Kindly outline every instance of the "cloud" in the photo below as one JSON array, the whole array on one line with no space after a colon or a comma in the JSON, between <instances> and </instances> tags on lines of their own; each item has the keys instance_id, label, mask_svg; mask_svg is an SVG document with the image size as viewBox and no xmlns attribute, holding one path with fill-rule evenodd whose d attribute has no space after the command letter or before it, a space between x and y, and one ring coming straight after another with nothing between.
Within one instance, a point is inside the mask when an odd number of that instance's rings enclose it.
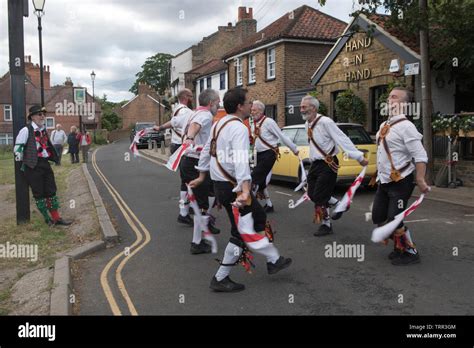
<instances>
[{"instance_id":1,"label":"cloud","mask_svg":"<svg viewBox=\"0 0 474 348\"><path fill-rule=\"evenodd\" d=\"M237 20L237 6L253 7L259 30L286 13L304 4L317 8L347 22L352 11L352 0L328 0L325 7L320 7L316 1L290 0L179 0L100 0L84 0L80 2L61 0L48 0L45 6L45 14L42 20L43 26L43 60L45 65L50 65L52 84L62 84L66 77L71 77L74 83L91 89L90 73L93 69L96 73L95 91L97 95L107 94L110 100L118 101L132 97L128 91L146 58L159 52L175 54L180 52L215 32L218 27ZM24 19L25 45L25 55L31 55L33 62L39 62L37 20L30 1L30 16ZM8 28L7 1L0 1L0 46L6 48L0 51L0 76L8 70Z\"/></svg>"}]
</instances>

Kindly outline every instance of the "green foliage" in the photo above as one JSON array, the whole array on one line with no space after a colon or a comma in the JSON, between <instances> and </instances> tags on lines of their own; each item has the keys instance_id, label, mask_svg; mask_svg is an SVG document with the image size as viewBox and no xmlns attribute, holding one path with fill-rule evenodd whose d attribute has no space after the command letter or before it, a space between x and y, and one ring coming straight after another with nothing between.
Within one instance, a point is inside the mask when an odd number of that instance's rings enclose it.
<instances>
[{"instance_id":1,"label":"green foliage","mask_svg":"<svg viewBox=\"0 0 474 348\"><path fill-rule=\"evenodd\" d=\"M432 127L435 132L443 132L449 130L453 133L458 133L460 130L464 132L474 131L474 118L473 114L464 116L460 115L445 115L438 113L433 117Z\"/></svg>"},{"instance_id":2,"label":"green foliage","mask_svg":"<svg viewBox=\"0 0 474 348\"><path fill-rule=\"evenodd\" d=\"M94 143L98 145L102 145L107 144L107 140L101 133L97 133L95 137Z\"/></svg>"},{"instance_id":3,"label":"green foliage","mask_svg":"<svg viewBox=\"0 0 474 348\"><path fill-rule=\"evenodd\" d=\"M428 14L421 13L419 6L419 0L408 1L390 0L368 0L359 2L364 4L361 10L354 12L351 16L357 16L361 13L369 15L383 9L385 13L391 13L387 23L388 27L392 27L406 36L416 38L421 28L429 31L430 59L433 63L433 67L448 81L456 81L461 91L468 91L473 88L472 83L474 79L474 32L472 28L472 18L474 18L474 0L428 0ZM456 58L458 66L454 66Z\"/></svg>"},{"instance_id":4,"label":"green foliage","mask_svg":"<svg viewBox=\"0 0 474 348\"><path fill-rule=\"evenodd\" d=\"M352 122L361 124L365 126L366 120L366 108L365 104L362 99L355 95L352 90L348 89L337 96L335 103L336 112L338 120L338 122Z\"/></svg>"},{"instance_id":5,"label":"green foliage","mask_svg":"<svg viewBox=\"0 0 474 348\"><path fill-rule=\"evenodd\" d=\"M102 128L106 129L110 131L121 128L121 120L114 110L121 103L114 103L107 100L107 97L104 93L103 97L98 99L99 103L101 104L102 114L101 122L102 124Z\"/></svg>"},{"instance_id":6,"label":"green foliage","mask_svg":"<svg viewBox=\"0 0 474 348\"><path fill-rule=\"evenodd\" d=\"M170 73L170 61L173 56L169 54L163 53L158 53L153 56L148 58L142 66L142 70L135 75L137 79L130 89L130 92L137 94L138 92L138 86L139 82L143 82L154 88L160 95L164 94L167 87L169 87Z\"/></svg>"}]
</instances>

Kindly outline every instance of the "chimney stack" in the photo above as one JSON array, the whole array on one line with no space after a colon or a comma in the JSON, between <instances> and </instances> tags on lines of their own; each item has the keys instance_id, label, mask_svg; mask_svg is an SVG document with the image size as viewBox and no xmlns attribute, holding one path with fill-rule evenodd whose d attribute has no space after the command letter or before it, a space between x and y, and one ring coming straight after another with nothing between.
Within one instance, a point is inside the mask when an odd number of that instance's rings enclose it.
<instances>
[{"instance_id":1,"label":"chimney stack","mask_svg":"<svg viewBox=\"0 0 474 348\"><path fill-rule=\"evenodd\" d=\"M253 8L249 8L247 12L247 8L243 6L242 6L238 8L238 21L236 22L239 22L243 20L252 20L253 18Z\"/></svg>"}]
</instances>

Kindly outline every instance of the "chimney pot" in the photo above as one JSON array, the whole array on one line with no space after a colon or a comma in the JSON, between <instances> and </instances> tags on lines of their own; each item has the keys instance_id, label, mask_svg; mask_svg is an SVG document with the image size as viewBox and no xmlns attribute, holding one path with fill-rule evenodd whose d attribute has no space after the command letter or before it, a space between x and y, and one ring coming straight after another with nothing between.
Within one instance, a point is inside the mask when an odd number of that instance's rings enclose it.
<instances>
[{"instance_id":1,"label":"chimney pot","mask_svg":"<svg viewBox=\"0 0 474 348\"><path fill-rule=\"evenodd\" d=\"M243 6L242 6L238 8L238 22L239 22L246 19L253 19L253 10L251 7L247 13L247 8Z\"/></svg>"}]
</instances>

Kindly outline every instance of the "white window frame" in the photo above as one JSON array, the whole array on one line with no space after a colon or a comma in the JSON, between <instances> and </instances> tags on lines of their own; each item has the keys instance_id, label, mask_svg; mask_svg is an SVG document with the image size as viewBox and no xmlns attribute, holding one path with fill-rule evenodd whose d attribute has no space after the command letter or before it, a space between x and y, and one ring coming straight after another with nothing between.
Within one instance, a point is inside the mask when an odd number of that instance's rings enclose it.
<instances>
[{"instance_id":1,"label":"white window frame","mask_svg":"<svg viewBox=\"0 0 474 348\"><path fill-rule=\"evenodd\" d=\"M267 79L272 79L276 78L276 51L275 47L272 47L267 49L267 67L266 72L267 70Z\"/></svg>"},{"instance_id":2,"label":"white window frame","mask_svg":"<svg viewBox=\"0 0 474 348\"><path fill-rule=\"evenodd\" d=\"M0 134L0 138L1 140L5 140L5 144L4 145L12 145L13 143L13 135L7 134L9 133L3 133L5 134ZM3 145L1 142L0 141L0 145Z\"/></svg>"},{"instance_id":3,"label":"white window frame","mask_svg":"<svg viewBox=\"0 0 474 348\"><path fill-rule=\"evenodd\" d=\"M4 121L8 122L12 122L12 109L11 105L4 105ZM7 110L9 113L9 120L7 117Z\"/></svg>"},{"instance_id":4,"label":"white window frame","mask_svg":"<svg viewBox=\"0 0 474 348\"><path fill-rule=\"evenodd\" d=\"M237 58L235 63L236 65L236 86L242 86L243 84L243 75L242 62L242 58Z\"/></svg>"},{"instance_id":5,"label":"white window frame","mask_svg":"<svg viewBox=\"0 0 474 348\"><path fill-rule=\"evenodd\" d=\"M55 118L53 117L46 117L45 120L46 129L55 129ZM53 125L50 127L48 127L48 120L52 120L53 121Z\"/></svg>"},{"instance_id":6,"label":"white window frame","mask_svg":"<svg viewBox=\"0 0 474 348\"><path fill-rule=\"evenodd\" d=\"M256 81L256 55L254 54L250 54L248 57L248 75L249 77L248 82L251 83L255 83Z\"/></svg>"}]
</instances>

